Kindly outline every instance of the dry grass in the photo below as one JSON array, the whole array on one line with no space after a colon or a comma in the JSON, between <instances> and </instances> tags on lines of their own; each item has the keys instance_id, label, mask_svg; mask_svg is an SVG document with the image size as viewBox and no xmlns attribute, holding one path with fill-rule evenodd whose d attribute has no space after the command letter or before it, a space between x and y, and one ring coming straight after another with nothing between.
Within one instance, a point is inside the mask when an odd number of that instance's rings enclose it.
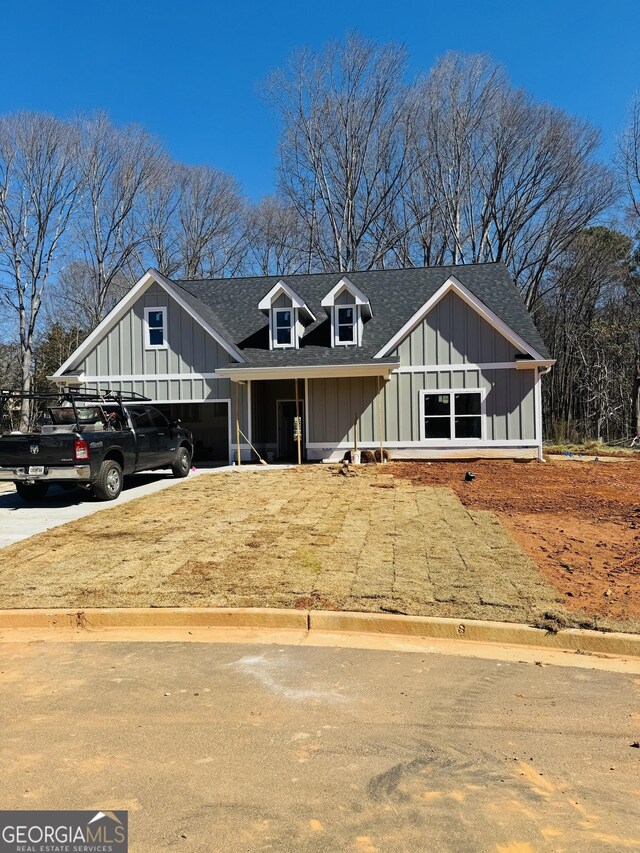
<instances>
[{"instance_id":1,"label":"dry grass","mask_svg":"<svg viewBox=\"0 0 640 853\"><path fill-rule=\"evenodd\" d=\"M163 492L87 517L0 551L0 607L183 606L266 606L360 610L520 621L539 624L549 618L553 622L577 624L580 616L567 614L556 591L544 580L538 569L491 512L465 508L451 489L417 485L391 476L379 467L362 468L357 477L346 478L326 466L204 475Z\"/></svg>"}]
</instances>

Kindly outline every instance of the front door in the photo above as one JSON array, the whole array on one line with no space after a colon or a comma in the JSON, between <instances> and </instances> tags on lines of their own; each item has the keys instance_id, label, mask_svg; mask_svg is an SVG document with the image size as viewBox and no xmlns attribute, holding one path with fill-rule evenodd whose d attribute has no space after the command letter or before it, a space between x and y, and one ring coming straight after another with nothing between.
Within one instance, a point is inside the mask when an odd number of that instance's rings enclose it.
<instances>
[{"instance_id":1,"label":"front door","mask_svg":"<svg viewBox=\"0 0 640 853\"><path fill-rule=\"evenodd\" d=\"M299 400L298 407L298 419L296 419L296 401L281 400L277 401L277 450L278 460L297 461L297 446L298 430L300 430L300 438L302 442L302 417L303 403Z\"/></svg>"}]
</instances>

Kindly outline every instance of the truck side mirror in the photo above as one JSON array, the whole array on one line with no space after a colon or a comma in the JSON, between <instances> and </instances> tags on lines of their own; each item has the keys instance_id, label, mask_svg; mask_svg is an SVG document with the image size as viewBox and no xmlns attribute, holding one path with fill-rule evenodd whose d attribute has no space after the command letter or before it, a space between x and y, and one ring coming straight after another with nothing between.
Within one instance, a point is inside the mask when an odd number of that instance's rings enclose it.
<instances>
[{"instance_id":1,"label":"truck side mirror","mask_svg":"<svg viewBox=\"0 0 640 853\"><path fill-rule=\"evenodd\" d=\"M171 428L175 428L179 427L181 423L181 419L176 419L169 421L169 427Z\"/></svg>"}]
</instances>

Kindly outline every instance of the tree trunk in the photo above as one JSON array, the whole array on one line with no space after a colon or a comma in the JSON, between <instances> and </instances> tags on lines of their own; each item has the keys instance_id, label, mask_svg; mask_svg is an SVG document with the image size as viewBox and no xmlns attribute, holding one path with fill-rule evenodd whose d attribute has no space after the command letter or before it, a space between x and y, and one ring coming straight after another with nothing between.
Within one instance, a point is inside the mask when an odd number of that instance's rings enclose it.
<instances>
[{"instance_id":1,"label":"tree trunk","mask_svg":"<svg viewBox=\"0 0 640 853\"><path fill-rule=\"evenodd\" d=\"M632 396L632 426L636 437L640 436L640 360L637 360L635 368L635 375Z\"/></svg>"},{"instance_id":2,"label":"tree trunk","mask_svg":"<svg viewBox=\"0 0 640 853\"><path fill-rule=\"evenodd\" d=\"M26 395L30 391L31 385L32 350L30 345L23 349L21 361L21 389ZM21 401L20 414L20 424L19 429L23 432L28 432L29 428L31 407L31 402L28 398Z\"/></svg>"}]
</instances>

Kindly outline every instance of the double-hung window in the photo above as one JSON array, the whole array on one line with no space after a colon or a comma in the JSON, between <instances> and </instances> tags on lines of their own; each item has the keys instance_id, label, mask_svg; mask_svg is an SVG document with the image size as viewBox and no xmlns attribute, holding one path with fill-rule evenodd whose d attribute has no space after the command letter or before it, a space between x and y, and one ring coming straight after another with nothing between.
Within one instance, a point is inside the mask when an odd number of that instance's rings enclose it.
<instances>
[{"instance_id":1,"label":"double-hung window","mask_svg":"<svg viewBox=\"0 0 640 853\"><path fill-rule=\"evenodd\" d=\"M422 416L423 420L423 438L448 440L463 439L482 439L483 435L482 391L454 391L422 392L423 402Z\"/></svg>"},{"instance_id":2,"label":"double-hung window","mask_svg":"<svg viewBox=\"0 0 640 853\"><path fill-rule=\"evenodd\" d=\"M355 304L346 306L336 306L335 328L336 344L341 345L355 344L357 340L356 323L357 321Z\"/></svg>"},{"instance_id":3,"label":"double-hung window","mask_svg":"<svg viewBox=\"0 0 640 853\"><path fill-rule=\"evenodd\" d=\"M285 309L276 309L274 312L274 345L277 347L290 347L293 343L293 336L294 313L293 309L289 308Z\"/></svg>"},{"instance_id":4,"label":"double-hung window","mask_svg":"<svg viewBox=\"0 0 640 853\"><path fill-rule=\"evenodd\" d=\"M166 308L162 307L155 308L145 308L145 348L150 349L155 349L166 348Z\"/></svg>"}]
</instances>

